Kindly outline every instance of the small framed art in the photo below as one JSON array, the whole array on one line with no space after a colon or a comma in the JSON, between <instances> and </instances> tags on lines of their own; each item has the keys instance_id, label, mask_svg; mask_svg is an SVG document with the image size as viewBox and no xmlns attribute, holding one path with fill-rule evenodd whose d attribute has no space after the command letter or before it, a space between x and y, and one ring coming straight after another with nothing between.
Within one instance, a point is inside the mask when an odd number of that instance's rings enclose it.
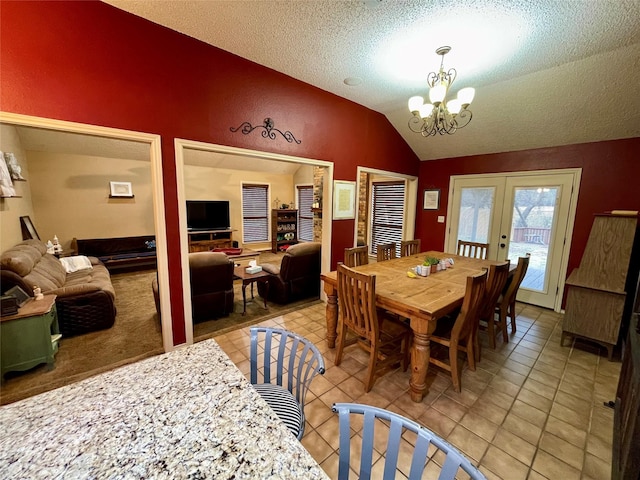
<instances>
[{"instance_id":1,"label":"small framed art","mask_svg":"<svg viewBox=\"0 0 640 480\"><path fill-rule=\"evenodd\" d=\"M133 198L134 196L132 192L132 186L131 182L118 182L110 181L110 197L112 198L114 197Z\"/></svg>"},{"instance_id":2,"label":"small framed art","mask_svg":"<svg viewBox=\"0 0 640 480\"><path fill-rule=\"evenodd\" d=\"M440 189L424 189L423 206L423 210L438 210L440 201Z\"/></svg>"}]
</instances>

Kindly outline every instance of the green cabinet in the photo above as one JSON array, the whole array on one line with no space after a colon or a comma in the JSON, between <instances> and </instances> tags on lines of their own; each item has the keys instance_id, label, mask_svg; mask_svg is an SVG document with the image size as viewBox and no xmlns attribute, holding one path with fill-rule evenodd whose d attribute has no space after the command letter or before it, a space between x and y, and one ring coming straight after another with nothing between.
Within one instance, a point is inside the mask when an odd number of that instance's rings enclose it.
<instances>
[{"instance_id":1,"label":"green cabinet","mask_svg":"<svg viewBox=\"0 0 640 480\"><path fill-rule=\"evenodd\" d=\"M0 318L0 361L1 379L9 371L24 371L46 362L52 369L54 364L54 357L57 351L60 336L55 305L55 295L45 295L42 300L32 300L18 310L18 314Z\"/></svg>"}]
</instances>

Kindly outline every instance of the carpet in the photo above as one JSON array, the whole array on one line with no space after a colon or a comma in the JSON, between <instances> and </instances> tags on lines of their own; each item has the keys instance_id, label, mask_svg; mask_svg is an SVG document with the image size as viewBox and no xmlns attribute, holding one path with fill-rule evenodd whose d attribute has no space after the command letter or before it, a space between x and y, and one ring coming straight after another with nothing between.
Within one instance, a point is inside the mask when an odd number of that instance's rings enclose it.
<instances>
[{"instance_id":1,"label":"carpet","mask_svg":"<svg viewBox=\"0 0 640 480\"><path fill-rule=\"evenodd\" d=\"M116 293L117 316L114 325L109 329L60 340L54 368L50 371L46 363L25 372L8 372L0 389L0 404L6 404L66 385L132 362L163 353L161 326L155 308L151 287L151 283L156 274L155 270L114 274L112 280ZM268 304L265 311L262 299L256 294L254 301L247 303L247 313L243 317L241 282L234 281L234 312L229 316L194 324L194 341L199 341L303 308L321 301L313 298L285 305ZM261 254L260 263L279 263L281 255L267 253ZM247 298L251 298L250 285L247 289Z\"/></svg>"}]
</instances>

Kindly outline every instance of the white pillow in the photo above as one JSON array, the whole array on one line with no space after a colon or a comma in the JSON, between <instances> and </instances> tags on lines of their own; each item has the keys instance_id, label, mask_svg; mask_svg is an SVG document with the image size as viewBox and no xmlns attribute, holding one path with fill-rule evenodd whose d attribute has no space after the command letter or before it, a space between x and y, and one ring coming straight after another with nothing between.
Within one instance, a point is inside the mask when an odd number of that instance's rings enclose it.
<instances>
[{"instance_id":1,"label":"white pillow","mask_svg":"<svg viewBox=\"0 0 640 480\"><path fill-rule=\"evenodd\" d=\"M82 270L88 269L92 269L92 264L88 257L80 255L78 256L63 257L59 259L65 269L66 273L71 273Z\"/></svg>"}]
</instances>

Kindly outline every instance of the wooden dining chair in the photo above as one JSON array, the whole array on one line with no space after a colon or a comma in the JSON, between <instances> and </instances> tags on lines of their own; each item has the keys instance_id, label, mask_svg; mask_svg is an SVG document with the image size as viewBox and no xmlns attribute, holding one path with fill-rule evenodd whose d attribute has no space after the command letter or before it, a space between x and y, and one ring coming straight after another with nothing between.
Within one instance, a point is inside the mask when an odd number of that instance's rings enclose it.
<instances>
[{"instance_id":1,"label":"wooden dining chair","mask_svg":"<svg viewBox=\"0 0 640 480\"><path fill-rule=\"evenodd\" d=\"M458 255L472 258L487 259L489 244L485 243L471 242L460 240L458 240L457 253Z\"/></svg>"},{"instance_id":2,"label":"wooden dining chair","mask_svg":"<svg viewBox=\"0 0 640 480\"><path fill-rule=\"evenodd\" d=\"M396 258L396 243L388 243L386 244L381 244L377 246L377 261L379 262L394 259Z\"/></svg>"},{"instance_id":3,"label":"wooden dining chair","mask_svg":"<svg viewBox=\"0 0 640 480\"><path fill-rule=\"evenodd\" d=\"M404 257L414 255L420 253L421 247L421 239L416 239L412 240L401 241L400 257Z\"/></svg>"},{"instance_id":4,"label":"wooden dining chair","mask_svg":"<svg viewBox=\"0 0 640 480\"><path fill-rule=\"evenodd\" d=\"M519 257L517 266L512 278L508 281L504 291L497 301L495 307L495 312L498 316L497 323L497 327L498 331L502 331L504 343L508 342L507 317L509 317L511 322L511 327L512 333L516 332L515 307L516 297L521 284L526 274L530 260L530 253L523 257ZM492 318L495 320L495 316Z\"/></svg>"},{"instance_id":5,"label":"wooden dining chair","mask_svg":"<svg viewBox=\"0 0 640 480\"><path fill-rule=\"evenodd\" d=\"M436 329L430 338L431 344L435 343L447 348L449 359L448 363L436 357L433 350L428 361L450 372L454 388L457 392L461 392L460 371L458 363L458 351L465 351L470 370L475 370L474 335L474 324L477 320L478 311L481 307L485 292L487 275L486 270L482 273L467 277L465 294L461 309L453 323L446 317L439 320Z\"/></svg>"},{"instance_id":6,"label":"wooden dining chair","mask_svg":"<svg viewBox=\"0 0 640 480\"><path fill-rule=\"evenodd\" d=\"M411 331L409 326L402 322L386 317L385 312L377 308L375 290L376 276L362 273L354 270L339 263L337 267L337 281L339 306L338 333L335 358L334 362L336 366L340 365L345 347L357 343L362 348L369 353L369 358L367 374L364 382L365 392L369 392L373 386L376 375L398 363L402 363L404 371L408 369L410 351Z\"/></svg>"},{"instance_id":7,"label":"wooden dining chair","mask_svg":"<svg viewBox=\"0 0 640 480\"><path fill-rule=\"evenodd\" d=\"M349 248L345 248L344 257L344 264L349 267L354 267L367 264L369 263L368 246L363 246Z\"/></svg>"},{"instance_id":8,"label":"wooden dining chair","mask_svg":"<svg viewBox=\"0 0 640 480\"><path fill-rule=\"evenodd\" d=\"M346 480L350 478L392 480L403 478L414 480L429 478L441 480L453 480L457 478L469 478L473 480L486 480L485 476L456 448L430 430L416 422L397 413L369 405L350 403L335 403L331 409L338 414L339 449L338 470L338 480Z\"/></svg>"},{"instance_id":9,"label":"wooden dining chair","mask_svg":"<svg viewBox=\"0 0 640 480\"><path fill-rule=\"evenodd\" d=\"M478 312L477 319L475 323L474 336L474 345L476 361L480 361L480 344L478 338L478 333L481 328L488 331L490 347L495 349L495 331L493 318L495 310L496 302L504 290L509 277L510 265L510 260L505 262L497 265L491 265L489 268L484 298L481 307Z\"/></svg>"}]
</instances>

